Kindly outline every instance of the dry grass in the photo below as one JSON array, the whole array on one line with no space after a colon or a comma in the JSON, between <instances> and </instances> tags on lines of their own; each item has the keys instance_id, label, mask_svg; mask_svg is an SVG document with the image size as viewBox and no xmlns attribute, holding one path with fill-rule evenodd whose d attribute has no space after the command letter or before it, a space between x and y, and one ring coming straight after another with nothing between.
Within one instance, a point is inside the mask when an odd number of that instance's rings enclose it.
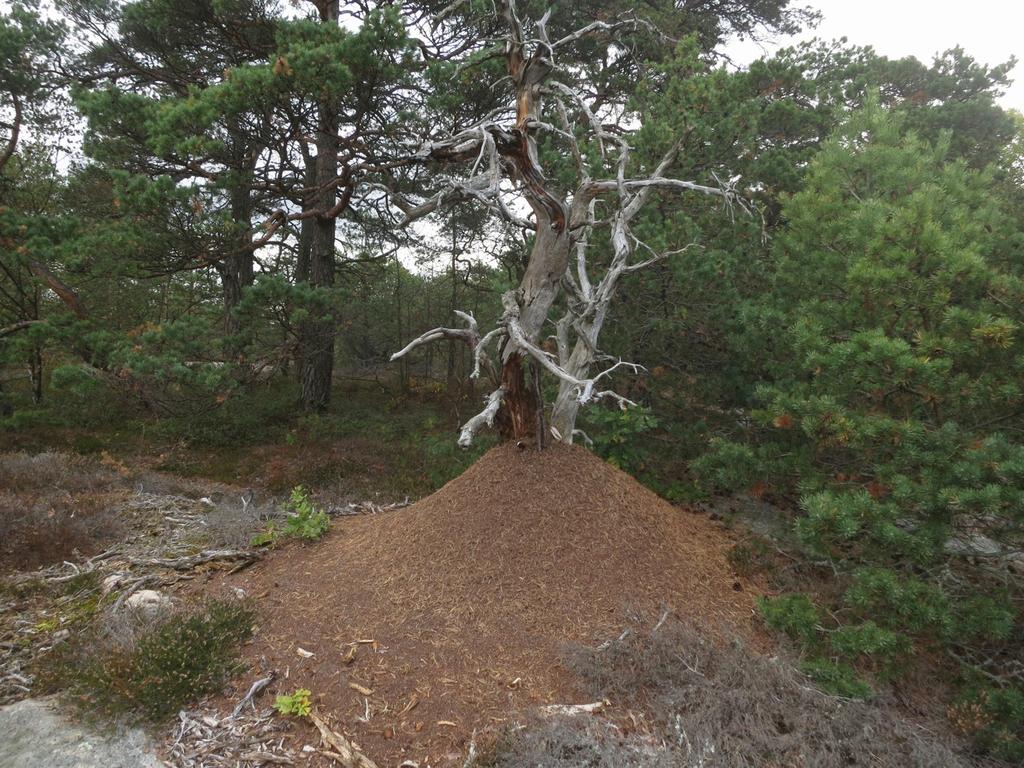
<instances>
[{"instance_id":1,"label":"dry grass","mask_svg":"<svg viewBox=\"0 0 1024 768\"><path fill-rule=\"evenodd\" d=\"M58 453L48 452L34 455L23 453L0 454L0 568L30 569L94 553L124 532L124 525L114 510L117 501L126 495L129 484L129 472L115 461L106 457L99 461Z\"/></svg>"},{"instance_id":2,"label":"dry grass","mask_svg":"<svg viewBox=\"0 0 1024 768\"><path fill-rule=\"evenodd\" d=\"M51 452L32 454L19 452L0 454L0 487L17 492L41 491L58 489L69 492L94 491L107 489L123 480L126 471L116 461L107 457L99 461L63 453Z\"/></svg>"},{"instance_id":3,"label":"dry grass","mask_svg":"<svg viewBox=\"0 0 1024 768\"><path fill-rule=\"evenodd\" d=\"M584 682L590 694L646 712L649 718L643 735L626 736L582 721L545 724L538 732L527 731L508 744L489 764L499 768L525 768L529 766L595 766L629 765L722 768L808 767L821 768L921 768L970 766L970 760L954 752L956 745L919 725L906 721L883 702L860 702L834 698L818 691L787 660L754 655L737 644L722 648L683 623L669 620L655 631L636 626L627 637L602 649L577 648L567 653L566 664Z\"/></svg>"}]
</instances>

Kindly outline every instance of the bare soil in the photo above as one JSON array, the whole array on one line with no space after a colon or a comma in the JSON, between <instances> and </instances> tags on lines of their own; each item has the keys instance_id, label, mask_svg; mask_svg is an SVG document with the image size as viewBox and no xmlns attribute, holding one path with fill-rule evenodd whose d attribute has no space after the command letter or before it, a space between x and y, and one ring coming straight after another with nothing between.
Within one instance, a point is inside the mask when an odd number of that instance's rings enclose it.
<instances>
[{"instance_id":1,"label":"bare soil","mask_svg":"<svg viewBox=\"0 0 1024 768\"><path fill-rule=\"evenodd\" d=\"M342 520L320 543L281 547L251 569L220 579L218 588L242 588L257 600L263 617L248 654L254 670L232 694L233 700L269 668L279 673L270 694L309 688L320 710L382 767L411 758L435 766L457 760L473 732L499 726L541 704L583 702L585 695L561 661L568 645L597 644L617 636L633 616L657 616L665 610L697 627L722 628L720 640L738 638L748 645L762 645L754 621L754 587L733 572L724 555L734 542L729 533L705 516L670 505L630 477L581 448L557 445L541 453L507 444L492 450L462 475L431 496L403 510Z\"/></svg>"}]
</instances>

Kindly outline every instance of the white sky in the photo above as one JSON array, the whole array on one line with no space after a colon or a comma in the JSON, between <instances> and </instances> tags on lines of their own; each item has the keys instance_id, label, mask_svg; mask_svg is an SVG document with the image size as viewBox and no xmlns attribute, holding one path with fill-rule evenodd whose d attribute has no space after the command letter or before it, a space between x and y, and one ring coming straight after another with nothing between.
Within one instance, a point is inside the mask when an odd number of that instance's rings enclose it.
<instances>
[{"instance_id":1,"label":"white sky","mask_svg":"<svg viewBox=\"0 0 1024 768\"><path fill-rule=\"evenodd\" d=\"M737 65L743 65L779 47L816 37L828 40L846 37L854 45L870 45L879 53L891 58L900 58L910 55L930 64L934 55L958 45L978 61L990 65L1002 63L1014 55L1021 60L1012 74L1017 81L1001 100L1002 106L1024 112L1024 0L837 0L794 0L794 5L808 6L821 12L823 19L818 28L794 37L780 38L761 46L750 41L733 41L724 49Z\"/></svg>"}]
</instances>

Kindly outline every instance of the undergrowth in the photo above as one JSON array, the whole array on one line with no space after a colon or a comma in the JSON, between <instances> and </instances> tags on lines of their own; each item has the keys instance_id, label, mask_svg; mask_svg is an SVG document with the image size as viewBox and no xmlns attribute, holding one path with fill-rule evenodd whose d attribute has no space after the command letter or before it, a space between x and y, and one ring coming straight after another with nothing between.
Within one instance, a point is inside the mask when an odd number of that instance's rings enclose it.
<instances>
[{"instance_id":1,"label":"undergrowth","mask_svg":"<svg viewBox=\"0 0 1024 768\"><path fill-rule=\"evenodd\" d=\"M296 538L309 541L321 539L330 527L330 518L325 511L316 507L310 497L308 490L301 486L296 486L291 492L288 508L290 513L281 526L272 520L251 542L253 546L263 546L276 543L281 537Z\"/></svg>"},{"instance_id":2,"label":"undergrowth","mask_svg":"<svg viewBox=\"0 0 1024 768\"><path fill-rule=\"evenodd\" d=\"M623 639L599 646L570 648L565 655L566 666L580 681L590 698L604 698L646 714L644 728L653 738L630 737L590 722L590 718L547 719L524 731L510 731L488 754L481 764L497 768L616 766L761 768L765 766L812 765L821 768L910 768L957 767L969 765L934 734L902 719L880 704L835 697L814 688L796 666L782 658L768 658L749 652L737 644L721 645L706 639L708 634L671 619L652 629L635 624Z\"/></svg>"},{"instance_id":3,"label":"undergrowth","mask_svg":"<svg viewBox=\"0 0 1024 768\"><path fill-rule=\"evenodd\" d=\"M253 608L245 602L212 600L196 607L153 620L128 612L95 623L92 627L59 646L40 662L39 677L46 690L64 690L87 717L163 722L196 697L216 691L226 678L237 669L237 656L239 645L250 637L255 614Z\"/></svg>"},{"instance_id":4,"label":"undergrowth","mask_svg":"<svg viewBox=\"0 0 1024 768\"><path fill-rule=\"evenodd\" d=\"M298 390L294 382L282 379L249 392L235 391L222 405L201 414L161 416L107 403L100 418L77 419L76 411L44 405L32 411L21 411L16 419L0 420L0 440L18 449L39 452L58 447L89 455L107 453L119 458L159 456L153 468L180 476L261 487L277 494L299 485L336 496L362 499L377 496L394 499L424 497L461 473L497 441L492 434L480 434L476 445L466 452L457 446L458 427L467 414L480 409L477 396L456 403L443 397L432 387L415 383L404 393L393 386L366 382L348 382L336 385L328 412L305 416L297 406Z\"/></svg>"}]
</instances>

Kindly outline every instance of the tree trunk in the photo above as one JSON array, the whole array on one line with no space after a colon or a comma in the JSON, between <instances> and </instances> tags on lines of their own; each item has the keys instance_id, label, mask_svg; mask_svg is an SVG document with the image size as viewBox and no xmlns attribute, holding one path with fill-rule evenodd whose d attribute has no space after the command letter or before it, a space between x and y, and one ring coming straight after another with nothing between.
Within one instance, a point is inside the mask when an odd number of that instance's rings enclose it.
<instances>
[{"instance_id":1,"label":"tree trunk","mask_svg":"<svg viewBox=\"0 0 1024 768\"><path fill-rule=\"evenodd\" d=\"M536 435L538 405L533 388L528 386L525 373L525 362L519 354L511 354L502 367L501 386L504 390L504 397L501 408L495 420L500 434L503 440L534 440Z\"/></svg>"},{"instance_id":2,"label":"tree trunk","mask_svg":"<svg viewBox=\"0 0 1024 768\"><path fill-rule=\"evenodd\" d=\"M14 409L12 404L8 398L3 387L3 382L0 380L0 417L6 418L12 416L14 413Z\"/></svg>"},{"instance_id":3,"label":"tree trunk","mask_svg":"<svg viewBox=\"0 0 1024 768\"><path fill-rule=\"evenodd\" d=\"M596 302L589 320L577 319L575 326L577 338L568 357L568 334L571 317L567 316L558 325L559 345L559 362L563 369L577 379L587 379L590 375L598 339L607 315L608 307L613 291L602 292L607 298ZM563 442L572 443L576 420L580 407L577 388L570 383L563 380L559 382L559 389L552 411L551 423Z\"/></svg>"},{"instance_id":4,"label":"tree trunk","mask_svg":"<svg viewBox=\"0 0 1024 768\"><path fill-rule=\"evenodd\" d=\"M235 311L242 299L244 291L252 286L254 279L254 257L252 245L252 218L253 214L252 183L254 171L254 162L250 157L249 149L237 126L230 131L233 146L232 169L229 179L229 190L231 217L237 236L232 243L230 253L224 258L218 271L221 279L224 310L224 333L229 338L238 334L240 328ZM241 351L229 341L229 354L235 358Z\"/></svg>"},{"instance_id":5,"label":"tree trunk","mask_svg":"<svg viewBox=\"0 0 1024 768\"><path fill-rule=\"evenodd\" d=\"M563 213L552 222L539 206L534 206L538 213L537 232L527 267L520 285L518 302L520 310L519 321L528 341L539 346L546 320L559 291L561 278L565 272L572 244ZM502 368L501 385L505 391L504 399L497 421L503 439L536 440L543 445L544 436L541 431L543 408L538 387L526 381L524 356L506 344L502 354Z\"/></svg>"},{"instance_id":6,"label":"tree trunk","mask_svg":"<svg viewBox=\"0 0 1024 768\"><path fill-rule=\"evenodd\" d=\"M33 346L29 359L29 371L31 383L33 404L38 405L42 403L43 397L43 361L41 351L38 346Z\"/></svg>"},{"instance_id":7,"label":"tree trunk","mask_svg":"<svg viewBox=\"0 0 1024 768\"><path fill-rule=\"evenodd\" d=\"M315 222L310 218L304 218L300 222L298 249L294 279L296 285L309 283L313 233ZM304 369L303 356L303 348L304 344L301 334L302 330L300 326L297 330L299 338L294 350L294 364L297 380L301 384ZM305 152L305 187L309 189L315 189L316 181L316 163L315 158ZM311 197L303 201L305 210L315 209L317 200Z\"/></svg>"},{"instance_id":8,"label":"tree trunk","mask_svg":"<svg viewBox=\"0 0 1024 768\"><path fill-rule=\"evenodd\" d=\"M334 209L337 195L338 155L338 106L329 96L318 103L318 127L316 139L316 179L317 215L312 218L309 269L309 284L314 288L330 289L334 283L336 219ZM317 296L311 309L310 316L300 329L302 366L301 373L301 406L307 412L326 410L329 403L333 372L335 331L334 322L323 296ZM339 0L328 0L319 5L321 23L337 25L339 17Z\"/></svg>"}]
</instances>

